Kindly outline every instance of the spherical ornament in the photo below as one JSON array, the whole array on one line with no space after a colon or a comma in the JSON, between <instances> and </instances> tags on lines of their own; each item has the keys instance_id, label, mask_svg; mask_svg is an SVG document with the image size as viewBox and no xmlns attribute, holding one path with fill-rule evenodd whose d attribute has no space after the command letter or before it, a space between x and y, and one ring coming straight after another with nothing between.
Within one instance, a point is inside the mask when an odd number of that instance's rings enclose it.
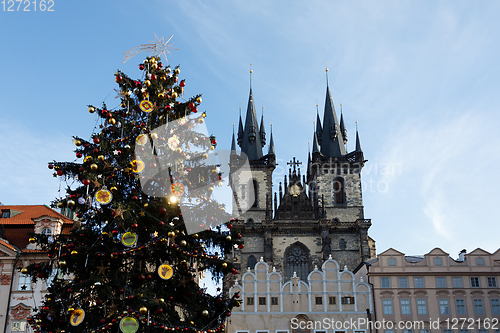
<instances>
[{"instance_id":1,"label":"spherical ornament","mask_svg":"<svg viewBox=\"0 0 500 333\"><path fill-rule=\"evenodd\" d=\"M23 274L27 274L28 273L28 269L24 267L24 268L21 269L21 273Z\"/></svg>"},{"instance_id":2,"label":"spherical ornament","mask_svg":"<svg viewBox=\"0 0 500 333\"><path fill-rule=\"evenodd\" d=\"M207 159L208 158L208 154L207 153L203 153L202 157L204 158L202 159Z\"/></svg>"},{"instance_id":3,"label":"spherical ornament","mask_svg":"<svg viewBox=\"0 0 500 333\"><path fill-rule=\"evenodd\" d=\"M139 67L140 70L144 70L144 65L142 64L140 64Z\"/></svg>"},{"instance_id":4,"label":"spherical ornament","mask_svg":"<svg viewBox=\"0 0 500 333\"><path fill-rule=\"evenodd\" d=\"M67 203L68 207L74 207L75 203L76 202L72 200L68 200Z\"/></svg>"},{"instance_id":5,"label":"spherical ornament","mask_svg":"<svg viewBox=\"0 0 500 333\"><path fill-rule=\"evenodd\" d=\"M145 86L149 87L151 85L151 81L149 80L145 80L144 82Z\"/></svg>"},{"instance_id":6,"label":"spherical ornament","mask_svg":"<svg viewBox=\"0 0 500 333\"><path fill-rule=\"evenodd\" d=\"M68 313L72 313L76 310L72 307L68 308Z\"/></svg>"},{"instance_id":7,"label":"spherical ornament","mask_svg":"<svg viewBox=\"0 0 500 333\"><path fill-rule=\"evenodd\" d=\"M156 81L157 77L155 74L151 74L151 79L152 81Z\"/></svg>"},{"instance_id":8,"label":"spherical ornament","mask_svg":"<svg viewBox=\"0 0 500 333\"><path fill-rule=\"evenodd\" d=\"M97 137L96 136L93 140L93 141L95 144L99 144L100 143L100 139Z\"/></svg>"},{"instance_id":9,"label":"spherical ornament","mask_svg":"<svg viewBox=\"0 0 500 333\"><path fill-rule=\"evenodd\" d=\"M53 164L49 164L48 167L49 169L53 169L54 168Z\"/></svg>"},{"instance_id":10,"label":"spherical ornament","mask_svg":"<svg viewBox=\"0 0 500 333\"><path fill-rule=\"evenodd\" d=\"M178 93L177 92L173 92L172 94L172 98L176 99L178 97Z\"/></svg>"},{"instance_id":11,"label":"spherical ornament","mask_svg":"<svg viewBox=\"0 0 500 333\"><path fill-rule=\"evenodd\" d=\"M199 124L203 124L204 123L204 119L203 118L199 118L198 121Z\"/></svg>"},{"instance_id":12,"label":"spherical ornament","mask_svg":"<svg viewBox=\"0 0 500 333\"><path fill-rule=\"evenodd\" d=\"M202 313L203 316L208 316L209 314L208 310L203 310Z\"/></svg>"},{"instance_id":13,"label":"spherical ornament","mask_svg":"<svg viewBox=\"0 0 500 333\"><path fill-rule=\"evenodd\" d=\"M92 105L91 108L90 106L88 110L89 112L90 113L94 113L95 111L95 109Z\"/></svg>"},{"instance_id":14,"label":"spherical ornament","mask_svg":"<svg viewBox=\"0 0 500 333\"><path fill-rule=\"evenodd\" d=\"M104 318L100 319L100 323L103 324L107 323L106 322L106 320L107 319Z\"/></svg>"},{"instance_id":15,"label":"spherical ornament","mask_svg":"<svg viewBox=\"0 0 500 333\"><path fill-rule=\"evenodd\" d=\"M175 236L175 232L171 231L167 233L167 236L170 237L174 237Z\"/></svg>"},{"instance_id":16,"label":"spherical ornament","mask_svg":"<svg viewBox=\"0 0 500 333\"><path fill-rule=\"evenodd\" d=\"M187 242L184 240L183 239L180 243L180 245L184 247L185 246L187 245Z\"/></svg>"},{"instance_id":17,"label":"spherical ornament","mask_svg":"<svg viewBox=\"0 0 500 333\"><path fill-rule=\"evenodd\" d=\"M116 186L113 186L109 189L113 192L116 192L118 190Z\"/></svg>"},{"instance_id":18,"label":"spherical ornament","mask_svg":"<svg viewBox=\"0 0 500 333\"><path fill-rule=\"evenodd\" d=\"M64 207L64 203L62 202L58 202L57 205L58 208L63 208Z\"/></svg>"},{"instance_id":19,"label":"spherical ornament","mask_svg":"<svg viewBox=\"0 0 500 333\"><path fill-rule=\"evenodd\" d=\"M81 152L77 152L76 155L77 158L81 158L83 156Z\"/></svg>"},{"instance_id":20,"label":"spherical ornament","mask_svg":"<svg viewBox=\"0 0 500 333\"><path fill-rule=\"evenodd\" d=\"M201 97L197 97L196 101L198 102L196 103L201 103L202 102L202 98Z\"/></svg>"},{"instance_id":21,"label":"spherical ornament","mask_svg":"<svg viewBox=\"0 0 500 333\"><path fill-rule=\"evenodd\" d=\"M180 87L185 87L185 80L181 80L181 82L179 84Z\"/></svg>"},{"instance_id":22,"label":"spherical ornament","mask_svg":"<svg viewBox=\"0 0 500 333\"><path fill-rule=\"evenodd\" d=\"M197 234L193 234L193 236L191 236L195 239L198 239L199 237L199 235Z\"/></svg>"},{"instance_id":23,"label":"spherical ornament","mask_svg":"<svg viewBox=\"0 0 500 333\"><path fill-rule=\"evenodd\" d=\"M62 267L66 267L67 264L66 261L62 260L60 261L59 262L59 266Z\"/></svg>"},{"instance_id":24,"label":"spherical ornament","mask_svg":"<svg viewBox=\"0 0 500 333\"><path fill-rule=\"evenodd\" d=\"M156 70L158 67L158 66L155 62L152 66L152 68Z\"/></svg>"},{"instance_id":25,"label":"spherical ornament","mask_svg":"<svg viewBox=\"0 0 500 333\"><path fill-rule=\"evenodd\" d=\"M104 155L99 155L98 158L98 160L102 161L106 160L105 159Z\"/></svg>"},{"instance_id":26,"label":"spherical ornament","mask_svg":"<svg viewBox=\"0 0 500 333\"><path fill-rule=\"evenodd\" d=\"M141 307L139 310L140 313L144 315L148 313L148 309L145 307Z\"/></svg>"},{"instance_id":27,"label":"spherical ornament","mask_svg":"<svg viewBox=\"0 0 500 333\"><path fill-rule=\"evenodd\" d=\"M87 186L88 185L90 185L90 180L88 179L84 179L83 178L82 183Z\"/></svg>"},{"instance_id":28,"label":"spherical ornament","mask_svg":"<svg viewBox=\"0 0 500 333\"><path fill-rule=\"evenodd\" d=\"M243 249L244 248L244 244L240 244L238 247L239 249Z\"/></svg>"},{"instance_id":29,"label":"spherical ornament","mask_svg":"<svg viewBox=\"0 0 500 333\"><path fill-rule=\"evenodd\" d=\"M82 144L80 140L76 140L75 143L76 146L81 146L81 144Z\"/></svg>"},{"instance_id":30,"label":"spherical ornament","mask_svg":"<svg viewBox=\"0 0 500 333\"><path fill-rule=\"evenodd\" d=\"M61 170L57 170L57 175L59 176L61 176L65 173Z\"/></svg>"},{"instance_id":31,"label":"spherical ornament","mask_svg":"<svg viewBox=\"0 0 500 333\"><path fill-rule=\"evenodd\" d=\"M113 118L111 118L111 120L110 118L108 122L113 125L117 124L116 123L116 120Z\"/></svg>"},{"instance_id":32,"label":"spherical ornament","mask_svg":"<svg viewBox=\"0 0 500 333\"><path fill-rule=\"evenodd\" d=\"M36 242L35 238L31 237L30 239L29 237L29 243L33 243L32 244Z\"/></svg>"},{"instance_id":33,"label":"spherical ornament","mask_svg":"<svg viewBox=\"0 0 500 333\"><path fill-rule=\"evenodd\" d=\"M179 73L180 75L180 69L178 68L177 67L174 71L174 73L178 75Z\"/></svg>"},{"instance_id":34,"label":"spherical ornament","mask_svg":"<svg viewBox=\"0 0 500 333\"><path fill-rule=\"evenodd\" d=\"M227 236L226 237L226 241L231 241L231 239L232 239L230 235L229 235Z\"/></svg>"},{"instance_id":35,"label":"spherical ornament","mask_svg":"<svg viewBox=\"0 0 500 333\"><path fill-rule=\"evenodd\" d=\"M117 83L121 81L123 79L121 75L116 75L115 80Z\"/></svg>"},{"instance_id":36,"label":"spherical ornament","mask_svg":"<svg viewBox=\"0 0 500 333\"><path fill-rule=\"evenodd\" d=\"M86 163L89 162L89 164L92 160L93 159L92 156L87 156L84 158L84 162Z\"/></svg>"},{"instance_id":37,"label":"spherical ornament","mask_svg":"<svg viewBox=\"0 0 500 333\"><path fill-rule=\"evenodd\" d=\"M98 170L98 165L94 163L92 164L91 165L91 170L94 171Z\"/></svg>"},{"instance_id":38,"label":"spherical ornament","mask_svg":"<svg viewBox=\"0 0 500 333\"><path fill-rule=\"evenodd\" d=\"M227 266L228 266L226 262L223 262L222 264L222 268L227 268Z\"/></svg>"},{"instance_id":39,"label":"spherical ornament","mask_svg":"<svg viewBox=\"0 0 500 333\"><path fill-rule=\"evenodd\" d=\"M79 253L75 250L73 250L72 252L71 250L71 255L76 255Z\"/></svg>"},{"instance_id":40,"label":"spherical ornament","mask_svg":"<svg viewBox=\"0 0 500 333\"><path fill-rule=\"evenodd\" d=\"M233 226L230 222L227 226L227 227L230 231L233 227Z\"/></svg>"}]
</instances>

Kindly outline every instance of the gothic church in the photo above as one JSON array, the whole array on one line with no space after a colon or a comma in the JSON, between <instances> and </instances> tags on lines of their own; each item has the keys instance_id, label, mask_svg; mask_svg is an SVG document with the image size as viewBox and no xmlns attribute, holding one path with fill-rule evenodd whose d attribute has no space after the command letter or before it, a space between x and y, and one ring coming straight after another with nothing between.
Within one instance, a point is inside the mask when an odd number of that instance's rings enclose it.
<instances>
[{"instance_id":1,"label":"gothic church","mask_svg":"<svg viewBox=\"0 0 500 333\"><path fill-rule=\"evenodd\" d=\"M319 267L330 258L352 271L358 264L375 256L375 243L367 234L372 221L365 219L362 197L361 172L365 162L357 129L355 150L348 153L345 147L347 136L342 113L339 123L330 91L327 85L323 121L317 113L316 127L313 137L313 150L308 157L307 166L294 157L287 163L289 171L279 183L279 191L273 194L273 172L276 166L276 155L272 133L270 134L269 147L265 155L266 136L263 115L259 126L251 87L244 125L240 116L236 140L233 132L230 168L235 171L248 157L251 170L251 180L239 183L237 178L232 180L232 190L241 192L239 198L253 194L251 208L242 214L238 210L238 201L233 206L233 216L240 216L232 224L234 229L240 233L245 244L242 250L237 249L232 260L240 273L232 278L239 278L248 268L252 269L261 258L287 280L295 275L304 281L315 266ZM305 173L300 169L303 164L306 168ZM236 149L236 144L240 147L240 151Z\"/></svg>"}]
</instances>

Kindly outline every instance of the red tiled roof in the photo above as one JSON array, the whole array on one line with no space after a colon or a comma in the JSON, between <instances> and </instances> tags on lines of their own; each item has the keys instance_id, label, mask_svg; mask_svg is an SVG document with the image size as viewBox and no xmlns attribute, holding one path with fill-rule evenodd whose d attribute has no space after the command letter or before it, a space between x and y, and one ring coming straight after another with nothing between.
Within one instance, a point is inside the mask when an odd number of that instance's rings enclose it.
<instances>
[{"instance_id":1,"label":"red tiled roof","mask_svg":"<svg viewBox=\"0 0 500 333\"><path fill-rule=\"evenodd\" d=\"M11 206L0 206L0 210L11 210L11 218L0 218L0 224L8 225L9 224L13 224L17 225L26 224L30 225L34 224L33 219L39 218L44 216L48 216L62 219L64 224L72 224L74 221L56 211L52 209L45 205L15 205Z\"/></svg>"},{"instance_id":2,"label":"red tiled roof","mask_svg":"<svg viewBox=\"0 0 500 333\"><path fill-rule=\"evenodd\" d=\"M66 234L73 225L74 221L45 205L17 205L13 206L0 206L0 210L10 210L10 218L0 218L0 224L4 225L5 237L10 243L24 250L29 243L29 237L28 233L34 231L34 220L46 216L59 219L63 221L62 233Z\"/></svg>"},{"instance_id":3,"label":"red tiled roof","mask_svg":"<svg viewBox=\"0 0 500 333\"><path fill-rule=\"evenodd\" d=\"M15 251L17 250L13 247L15 246L13 246L7 242L1 239L0 240L0 244L14 251Z\"/></svg>"}]
</instances>

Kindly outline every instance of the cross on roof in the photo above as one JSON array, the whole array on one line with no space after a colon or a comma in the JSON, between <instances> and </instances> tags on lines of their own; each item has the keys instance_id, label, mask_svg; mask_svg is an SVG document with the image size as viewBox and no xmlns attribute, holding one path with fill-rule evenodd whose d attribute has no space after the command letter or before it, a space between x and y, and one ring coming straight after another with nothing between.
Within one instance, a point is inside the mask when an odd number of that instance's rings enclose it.
<instances>
[{"instance_id":1,"label":"cross on roof","mask_svg":"<svg viewBox=\"0 0 500 333\"><path fill-rule=\"evenodd\" d=\"M293 163L292 160L289 162L287 162L287 165L289 165L293 166L293 170L296 171L296 166L300 165L303 163L298 160L296 162L296 158L294 156L293 159Z\"/></svg>"}]
</instances>

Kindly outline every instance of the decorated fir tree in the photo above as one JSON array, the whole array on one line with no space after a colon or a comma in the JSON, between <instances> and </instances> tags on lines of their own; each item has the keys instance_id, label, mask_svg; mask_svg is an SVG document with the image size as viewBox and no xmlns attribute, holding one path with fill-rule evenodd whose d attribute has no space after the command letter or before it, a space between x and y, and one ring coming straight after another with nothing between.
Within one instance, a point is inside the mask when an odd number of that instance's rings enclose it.
<instances>
[{"instance_id":1,"label":"decorated fir tree","mask_svg":"<svg viewBox=\"0 0 500 333\"><path fill-rule=\"evenodd\" d=\"M55 275L41 306L29 322L35 332L217 332L224 331L224 322L238 301L235 297L229 299L221 292L217 295L208 294L198 283L204 272L208 270L217 278L237 272L226 260L236 246L243 246L229 224L217 225L223 219L230 219L219 203L211 199L211 192L221 181L221 171L209 156L216 146L215 138L198 131L196 126L203 124L206 113L197 112L202 96L184 97L185 80L179 80L180 68L163 65L159 56L153 55L138 65L143 78L135 80L119 71L114 74L122 104L114 107L89 105L88 111L98 120L89 140L75 136L76 162L51 162L49 166L62 181L68 184L67 195L55 201L54 205L74 210L78 219L70 233L51 236L37 234L30 240L48 253L49 260L23 268L23 272L32 276L33 281Z\"/></svg>"}]
</instances>

